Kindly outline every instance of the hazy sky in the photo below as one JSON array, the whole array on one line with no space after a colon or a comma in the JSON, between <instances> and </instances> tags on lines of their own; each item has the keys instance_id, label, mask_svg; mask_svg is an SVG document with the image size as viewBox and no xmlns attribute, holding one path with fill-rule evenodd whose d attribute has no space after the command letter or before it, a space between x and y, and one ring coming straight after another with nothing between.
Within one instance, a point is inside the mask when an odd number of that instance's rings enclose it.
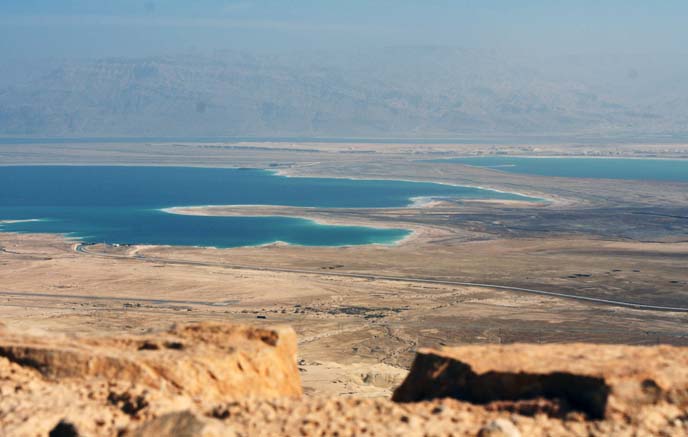
<instances>
[{"instance_id":1,"label":"hazy sky","mask_svg":"<svg viewBox=\"0 0 688 437\"><path fill-rule=\"evenodd\" d=\"M354 48L405 45L433 45L499 49L519 53L666 53L685 52L688 45L688 1L684 0L537 0L367 0L314 1L302 0L1 0L0 5L0 54L4 59L13 58L139 56L196 51L208 52L219 49L257 50L263 51Z\"/></svg>"}]
</instances>

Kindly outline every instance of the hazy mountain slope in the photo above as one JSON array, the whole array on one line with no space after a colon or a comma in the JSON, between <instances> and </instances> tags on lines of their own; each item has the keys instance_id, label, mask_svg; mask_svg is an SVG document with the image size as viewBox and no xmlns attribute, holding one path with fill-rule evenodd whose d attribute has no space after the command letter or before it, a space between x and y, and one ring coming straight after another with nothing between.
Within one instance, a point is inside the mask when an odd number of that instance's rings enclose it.
<instances>
[{"instance_id":1,"label":"hazy mountain slope","mask_svg":"<svg viewBox=\"0 0 688 437\"><path fill-rule=\"evenodd\" d=\"M35 68L20 81L15 70L10 81L0 77L0 135L90 135L185 136L204 135L387 136L446 136L466 134L603 133L644 131L661 132L686 128L686 112L668 112L662 96L634 101L606 91L602 82L591 83L529 67L526 62L514 63L492 55L461 50L429 48L396 48L356 53L307 53L279 56L252 56L236 53L142 59L112 59L55 63L37 76ZM674 95L668 100L685 109L685 98Z\"/></svg>"}]
</instances>

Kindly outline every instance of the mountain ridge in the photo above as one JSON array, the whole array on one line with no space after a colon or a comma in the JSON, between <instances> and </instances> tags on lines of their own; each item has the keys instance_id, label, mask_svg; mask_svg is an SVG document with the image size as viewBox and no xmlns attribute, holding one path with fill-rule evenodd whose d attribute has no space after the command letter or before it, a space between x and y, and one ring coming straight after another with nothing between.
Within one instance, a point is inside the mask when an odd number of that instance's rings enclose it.
<instances>
[{"instance_id":1,"label":"mountain ridge","mask_svg":"<svg viewBox=\"0 0 688 437\"><path fill-rule=\"evenodd\" d=\"M39 75L34 64L27 67L26 81L14 71L11 79L0 80L0 135L97 136L183 136L448 137L466 135L532 135L544 132L571 135L611 135L621 133L671 133L688 131L687 101L669 87L646 79L637 91L653 98L623 98L604 80L559 80L557 74L522 61L510 61L490 53L444 48L394 48L340 54L312 52L278 55L254 55L237 52L221 52L214 55L180 55L133 59L119 58L54 62ZM675 81L679 90L688 86L680 77ZM624 91L634 86L624 82L617 87ZM639 79L629 76L625 82Z\"/></svg>"}]
</instances>

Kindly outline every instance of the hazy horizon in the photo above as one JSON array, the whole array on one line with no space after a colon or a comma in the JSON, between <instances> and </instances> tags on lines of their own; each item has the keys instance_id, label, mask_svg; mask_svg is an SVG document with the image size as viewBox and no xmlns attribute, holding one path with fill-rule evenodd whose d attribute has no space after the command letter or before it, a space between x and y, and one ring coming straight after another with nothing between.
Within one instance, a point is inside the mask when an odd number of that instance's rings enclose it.
<instances>
[{"instance_id":1,"label":"hazy horizon","mask_svg":"<svg viewBox=\"0 0 688 437\"><path fill-rule=\"evenodd\" d=\"M688 53L688 30L684 24L688 11L688 3L672 0L659 3L613 0L603 2L588 0L573 2L523 1L398 1L384 0L373 2L356 0L347 2L214 0L184 1L124 0L113 2L102 0L7 0L0 4L0 57L30 59L50 57L138 57L194 51L206 52L216 50L279 51L301 49L333 50L395 46L444 46L502 50L522 54L655 54Z\"/></svg>"},{"instance_id":2,"label":"hazy horizon","mask_svg":"<svg viewBox=\"0 0 688 437\"><path fill-rule=\"evenodd\" d=\"M10 0L0 4L0 97L0 135L90 136L170 136L443 137L502 135L555 135L574 136L655 135L684 136L688 129L688 31L683 23L688 4L674 0L655 4L638 1L523 2L491 1L353 1L344 3L303 1L198 1Z\"/></svg>"}]
</instances>

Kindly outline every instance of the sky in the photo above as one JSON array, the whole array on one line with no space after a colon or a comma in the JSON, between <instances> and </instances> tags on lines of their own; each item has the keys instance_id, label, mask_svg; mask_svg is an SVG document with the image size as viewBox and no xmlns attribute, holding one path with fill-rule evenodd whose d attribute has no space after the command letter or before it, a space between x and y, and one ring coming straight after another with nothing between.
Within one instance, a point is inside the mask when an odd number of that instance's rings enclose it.
<instances>
[{"instance_id":1,"label":"sky","mask_svg":"<svg viewBox=\"0 0 688 437\"><path fill-rule=\"evenodd\" d=\"M73 0L1 0L0 5L0 56L5 59L86 58L119 56L138 57L169 54L234 50L264 52L353 49L396 46L442 46L498 50L519 54L688 53L688 0L649 1L645 0L519 0L339 0Z\"/></svg>"}]
</instances>

